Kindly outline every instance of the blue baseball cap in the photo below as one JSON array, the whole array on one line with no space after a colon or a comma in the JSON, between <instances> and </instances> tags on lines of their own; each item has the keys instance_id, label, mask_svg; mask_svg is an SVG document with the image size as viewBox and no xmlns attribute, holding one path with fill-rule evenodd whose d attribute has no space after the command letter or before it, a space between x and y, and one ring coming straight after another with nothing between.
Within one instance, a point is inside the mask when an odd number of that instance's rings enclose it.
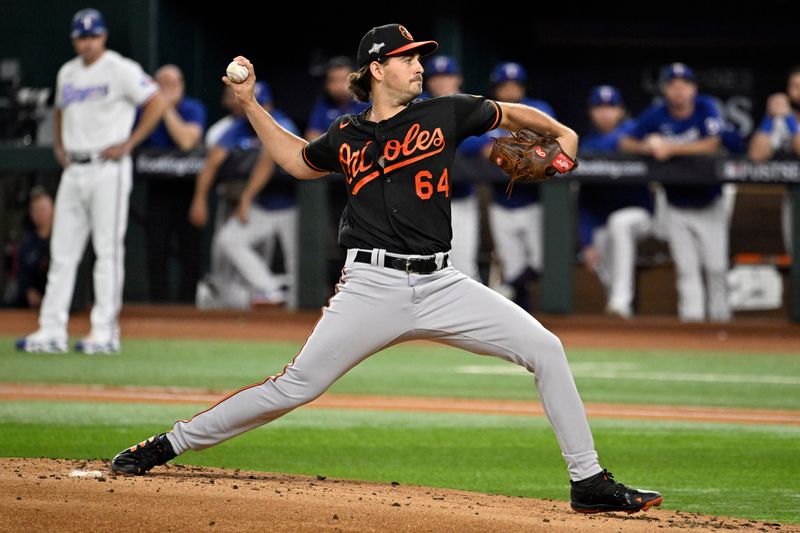
<instances>
[{"instance_id":1,"label":"blue baseball cap","mask_svg":"<svg viewBox=\"0 0 800 533\"><path fill-rule=\"evenodd\" d=\"M254 95L257 102L262 105L268 104L272 104L272 96L270 86L266 82L262 81L256 81L254 85Z\"/></svg>"},{"instance_id":2,"label":"blue baseball cap","mask_svg":"<svg viewBox=\"0 0 800 533\"><path fill-rule=\"evenodd\" d=\"M669 65L662 70L661 75L661 82L664 83L668 82L676 78L682 78L692 82L696 82L694 73L686 64L678 62Z\"/></svg>"},{"instance_id":3,"label":"blue baseball cap","mask_svg":"<svg viewBox=\"0 0 800 533\"><path fill-rule=\"evenodd\" d=\"M591 91L588 102L589 106L591 107L603 105L616 106L623 106L623 101L621 93L616 87L609 85L600 85L594 87Z\"/></svg>"},{"instance_id":4,"label":"blue baseball cap","mask_svg":"<svg viewBox=\"0 0 800 533\"><path fill-rule=\"evenodd\" d=\"M79 11L74 15L72 20L70 38L76 38L90 36L98 36L107 32L106 26L102 15L97 9L87 8Z\"/></svg>"},{"instance_id":5,"label":"blue baseball cap","mask_svg":"<svg viewBox=\"0 0 800 533\"><path fill-rule=\"evenodd\" d=\"M432 56L426 63L425 68L425 74L429 77L440 75L459 75L461 74L459 66L455 59L451 56L441 55Z\"/></svg>"},{"instance_id":6,"label":"blue baseball cap","mask_svg":"<svg viewBox=\"0 0 800 533\"><path fill-rule=\"evenodd\" d=\"M516 81L524 84L528 78L526 70L521 64L514 62L503 62L496 65L493 69L490 75L490 81L492 85L495 85L507 81Z\"/></svg>"}]
</instances>

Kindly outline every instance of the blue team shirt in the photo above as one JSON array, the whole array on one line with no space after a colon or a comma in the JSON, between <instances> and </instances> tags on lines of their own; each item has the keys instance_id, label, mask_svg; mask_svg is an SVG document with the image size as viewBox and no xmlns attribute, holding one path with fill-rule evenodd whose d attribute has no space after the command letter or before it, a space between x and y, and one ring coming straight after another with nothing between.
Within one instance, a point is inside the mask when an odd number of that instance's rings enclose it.
<instances>
[{"instance_id":1,"label":"blue team shirt","mask_svg":"<svg viewBox=\"0 0 800 533\"><path fill-rule=\"evenodd\" d=\"M203 131L206 127L206 109L201 101L191 98L183 98L175 108L179 115L184 121L197 124ZM163 119L149 136L142 142L142 146L146 147L163 148L168 149L177 148L177 146L169 134ZM141 110L137 111L137 122L140 120Z\"/></svg>"},{"instance_id":2,"label":"blue team shirt","mask_svg":"<svg viewBox=\"0 0 800 533\"><path fill-rule=\"evenodd\" d=\"M587 135L581 137L580 146L581 152L610 153L618 151L618 146L620 141L623 136L631 135L637 124L633 119L626 119L616 128L610 132L604 134L596 131L594 131Z\"/></svg>"},{"instance_id":3,"label":"blue team shirt","mask_svg":"<svg viewBox=\"0 0 800 533\"><path fill-rule=\"evenodd\" d=\"M792 143L794 136L800 133L800 125L797 118L793 113L785 117L777 117L765 116L758 127L758 131L769 136L776 147L776 152L785 155L789 155L793 154L793 148Z\"/></svg>"},{"instance_id":4,"label":"blue team shirt","mask_svg":"<svg viewBox=\"0 0 800 533\"><path fill-rule=\"evenodd\" d=\"M652 212L652 198L647 184L613 185L602 183L586 183L581 185L579 200L579 231L582 246L588 246L592 241L592 234L595 229L606 224L609 216L615 211L627 207L642 207ZM637 123L631 119L626 119L616 129L604 134L595 131L581 138L581 153L591 152L596 154L617 152L620 138L631 134Z\"/></svg>"},{"instance_id":5,"label":"blue team shirt","mask_svg":"<svg viewBox=\"0 0 800 533\"><path fill-rule=\"evenodd\" d=\"M359 114L367 108L369 104L349 100L346 104L339 106L329 98L324 96L317 99L313 107L308 124L308 128L324 132L326 132L335 119L344 114Z\"/></svg>"},{"instance_id":6,"label":"blue team shirt","mask_svg":"<svg viewBox=\"0 0 800 533\"><path fill-rule=\"evenodd\" d=\"M243 117L236 120L228 129L217 142L217 145L230 152L235 149L245 150L260 149L262 145L255 131L248 120ZM256 198L256 202L266 209L282 209L295 205L294 182L293 181L270 181ZM293 134L298 135L299 131L295 124L286 114L274 108L270 113L278 124Z\"/></svg>"},{"instance_id":7,"label":"blue team shirt","mask_svg":"<svg viewBox=\"0 0 800 533\"><path fill-rule=\"evenodd\" d=\"M531 183L526 183L514 188L510 199L506 192L507 185L503 183L493 183L494 195L494 199L495 203L510 208L523 207L538 202L540 193L539 184ZM545 101L536 99L532 99L525 97L520 103L537 109L545 113L551 117L556 118L553 108ZM486 142L498 137L508 136L509 132L504 129L496 129L486 133L483 137Z\"/></svg>"},{"instance_id":8,"label":"blue team shirt","mask_svg":"<svg viewBox=\"0 0 800 533\"><path fill-rule=\"evenodd\" d=\"M693 114L689 118L678 120L671 116L666 105L662 104L653 105L642 113L630 134L634 137L642 139L648 134L657 132L678 143L687 143L713 136L720 136L723 128L723 121L718 107L710 96L697 95ZM698 208L706 206L716 199L721 193L721 185L664 185L669 203L678 207Z\"/></svg>"}]
</instances>

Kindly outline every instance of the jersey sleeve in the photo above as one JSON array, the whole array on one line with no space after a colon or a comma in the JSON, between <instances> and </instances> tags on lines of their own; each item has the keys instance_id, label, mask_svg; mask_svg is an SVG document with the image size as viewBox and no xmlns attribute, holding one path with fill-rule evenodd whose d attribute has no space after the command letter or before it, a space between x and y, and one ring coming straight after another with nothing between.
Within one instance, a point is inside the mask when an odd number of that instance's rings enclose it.
<instances>
[{"instance_id":1,"label":"jersey sleeve","mask_svg":"<svg viewBox=\"0 0 800 533\"><path fill-rule=\"evenodd\" d=\"M242 123L238 121L225 130L225 131L216 142L215 145L224 149L229 152L238 146L242 135Z\"/></svg>"},{"instance_id":2,"label":"jersey sleeve","mask_svg":"<svg viewBox=\"0 0 800 533\"><path fill-rule=\"evenodd\" d=\"M185 121L199 125L204 131L206 127L206 109L202 102L192 99L186 101L184 106L182 106L180 114Z\"/></svg>"},{"instance_id":3,"label":"jersey sleeve","mask_svg":"<svg viewBox=\"0 0 800 533\"><path fill-rule=\"evenodd\" d=\"M655 132L658 127L657 116L658 108L652 107L643 112L635 121L635 123L624 135L631 136L642 140L647 134Z\"/></svg>"},{"instance_id":4,"label":"jersey sleeve","mask_svg":"<svg viewBox=\"0 0 800 533\"><path fill-rule=\"evenodd\" d=\"M343 117L338 117L330 126L327 131L306 145L302 151L302 157L307 166L318 172L335 172L339 169L338 155L338 151L335 145L335 130Z\"/></svg>"},{"instance_id":5,"label":"jersey sleeve","mask_svg":"<svg viewBox=\"0 0 800 533\"><path fill-rule=\"evenodd\" d=\"M122 87L122 91L131 102L138 106L143 104L158 91L158 86L150 76L144 72L140 65L134 61L126 60L120 64L119 73L119 81Z\"/></svg>"},{"instance_id":6,"label":"jersey sleeve","mask_svg":"<svg viewBox=\"0 0 800 533\"><path fill-rule=\"evenodd\" d=\"M480 136L490 130L497 128L502 120L502 111L496 102L481 96L458 94L449 97L454 109L456 137L459 143L469 136Z\"/></svg>"},{"instance_id":7,"label":"jersey sleeve","mask_svg":"<svg viewBox=\"0 0 800 533\"><path fill-rule=\"evenodd\" d=\"M716 103L710 99L703 99L701 108L703 120L700 129L703 137L710 137L722 135L723 123L722 115Z\"/></svg>"}]
</instances>

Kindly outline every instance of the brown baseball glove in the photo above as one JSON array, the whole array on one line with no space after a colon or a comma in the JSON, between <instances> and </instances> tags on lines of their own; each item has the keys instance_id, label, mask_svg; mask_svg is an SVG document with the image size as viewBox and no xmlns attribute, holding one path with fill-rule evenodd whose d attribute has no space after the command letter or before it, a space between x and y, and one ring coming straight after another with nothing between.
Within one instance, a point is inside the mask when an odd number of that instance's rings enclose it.
<instances>
[{"instance_id":1,"label":"brown baseball glove","mask_svg":"<svg viewBox=\"0 0 800 533\"><path fill-rule=\"evenodd\" d=\"M555 137L549 133L542 134L524 127L517 133L511 132L511 136L507 137L497 138L491 152L491 160L503 169L511 178L506 191L510 197L515 181L521 181L534 182L549 179L558 172L565 173L570 171L577 167L577 161L565 154Z\"/></svg>"}]
</instances>

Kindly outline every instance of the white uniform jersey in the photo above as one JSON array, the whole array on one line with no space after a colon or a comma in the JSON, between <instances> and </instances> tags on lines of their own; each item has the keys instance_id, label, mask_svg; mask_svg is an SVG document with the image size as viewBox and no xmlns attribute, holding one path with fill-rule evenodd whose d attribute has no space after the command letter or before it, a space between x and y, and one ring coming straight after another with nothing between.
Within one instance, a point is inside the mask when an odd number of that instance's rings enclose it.
<instances>
[{"instance_id":1,"label":"white uniform jersey","mask_svg":"<svg viewBox=\"0 0 800 533\"><path fill-rule=\"evenodd\" d=\"M62 65L57 77L56 106L62 110L62 141L66 152L96 153L112 145L128 140L135 118L136 108L144 103L157 92L158 88L150 76L146 74L138 63L107 49L100 58L87 67L79 56Z\"/></svg>"}]
</instances>

